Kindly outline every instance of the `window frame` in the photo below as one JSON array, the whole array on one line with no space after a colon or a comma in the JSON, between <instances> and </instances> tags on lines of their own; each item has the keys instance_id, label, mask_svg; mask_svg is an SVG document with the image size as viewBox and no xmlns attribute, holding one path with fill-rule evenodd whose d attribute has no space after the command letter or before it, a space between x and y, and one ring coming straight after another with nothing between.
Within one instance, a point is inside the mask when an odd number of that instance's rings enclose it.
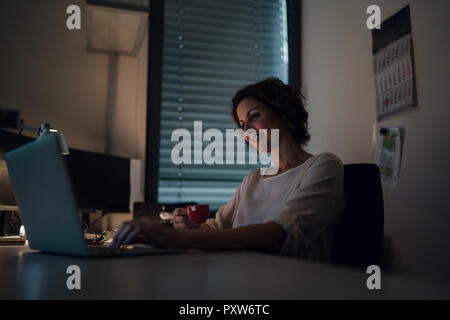
<instances>
[{"instance_id":1,"label":"window frame","mask_svg":"<svg viewBox=\"0 0 450 320\"><path fill-rule=\"evenodd\" d=\"M159 162L161 115L162 81L163 50L164 32L164 0L149 0L149 22L148 79L147 104L146 156L145 165L145 208L154 208L158 206ZM301 0L285 0L287 5L288 43L288 52L289 60L288 73L289 83L300 89L301 83Z\"/></svg>"}]
</instances>

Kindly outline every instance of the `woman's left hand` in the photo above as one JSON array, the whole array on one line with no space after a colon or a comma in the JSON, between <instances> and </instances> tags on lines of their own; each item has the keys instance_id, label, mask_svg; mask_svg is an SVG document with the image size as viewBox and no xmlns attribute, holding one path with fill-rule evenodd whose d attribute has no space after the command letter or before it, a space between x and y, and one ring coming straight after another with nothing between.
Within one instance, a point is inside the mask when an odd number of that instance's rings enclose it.
<instances>
[{"instance_id":1,"label":"woman's left hand","mask_svg":"<svg viewBox=\"0 0 450 320\"><path fill-rule=\"evenodd\" d=\"M180 234L175 230L166 226L155 220L150 218L142 218L135 220L127 221L121 224L118 229L110 246L113 247L118 248L122 245L130 245L136 243L144 243L152 246L163 247L176 247L179 242Z\"/></svg>"}]
</instances>

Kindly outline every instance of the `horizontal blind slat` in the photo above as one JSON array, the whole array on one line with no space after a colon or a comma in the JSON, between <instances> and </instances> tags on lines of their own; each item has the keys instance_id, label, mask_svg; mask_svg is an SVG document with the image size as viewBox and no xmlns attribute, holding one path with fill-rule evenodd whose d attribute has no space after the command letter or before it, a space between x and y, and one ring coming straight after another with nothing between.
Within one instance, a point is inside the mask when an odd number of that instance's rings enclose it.
<instances>
[{"instance_id":1,"label":"horizontal blind slat","mask_svg":"<svg viewBox=\"0 0 450 320\"><path fill-rule=\"evenodd\" d=\"M205 149L212 141L201 141L202 150L193 152L193 132L194 121L202 121L203 134L208 128L217 128L222 132L223 144L223 162L226 162L226 129L236 130L236 126L231 117L231 99L236 91L246 85L270 76L277 76L286 82L287 74L287 66L283 60L285 40L281 0L229 0L225 2L197 0L166 0L164 34L160 148L158 201L163 203L192 201L209 203L213 209L228 201L241 182L244 176L261 165L249 164L249 151L247 145L244 151L238 151L235 144L234 164L187 164L175 165L171 158L173 147L180 142L171 140L174 129L183 128L190 132L191 144L191 161L197 156L202 157ZM237 155L245 159L245 165L237 164Z\"/></svg>"}]
</instances>

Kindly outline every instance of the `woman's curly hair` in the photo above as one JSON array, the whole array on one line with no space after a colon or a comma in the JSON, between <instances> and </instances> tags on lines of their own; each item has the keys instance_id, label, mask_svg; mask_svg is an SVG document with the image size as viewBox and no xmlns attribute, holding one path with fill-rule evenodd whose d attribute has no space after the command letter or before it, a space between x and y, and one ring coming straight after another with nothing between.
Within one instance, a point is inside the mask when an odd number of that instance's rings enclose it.
<instances>
[{"instance_id":1,"label":"woman's curly hair","mask_svg":"<svg viewBox=\"0 0 450 320\"><path fill-rule=\"evenodd\" d=\"M279 79L275 77L271 77L254 84L249 85L239 90L234 96L232 100L232 113L233 119L239 127L239 120L237 114L237 107L241 101L248 97L256 100L272 110L285 124L296 142L302 145L306 144L310 138L308 131L308 113L304 107L304 97L297 88L289 84L285 84Z\"/></svg>"}]
</instances>

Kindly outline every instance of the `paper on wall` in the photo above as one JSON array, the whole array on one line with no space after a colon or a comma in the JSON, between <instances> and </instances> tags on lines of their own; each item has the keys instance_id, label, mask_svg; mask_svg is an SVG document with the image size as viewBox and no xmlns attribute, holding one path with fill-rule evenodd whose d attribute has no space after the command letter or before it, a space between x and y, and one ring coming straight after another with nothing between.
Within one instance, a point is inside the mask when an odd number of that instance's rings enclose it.
<instances>
[{"instance_id":1,"label":"paper on wall","mask_svg":"<svg viewBox=\"0 0 450 320\"><path fill-rule=\"evenodd\" d=\"M396 188L398 184L401 159L401 129L398 127L392 127L384 126L377 130L374 152L374 162L379 166L381 178L383 182L392 187Z\"/></svg>"}]
</instances>

